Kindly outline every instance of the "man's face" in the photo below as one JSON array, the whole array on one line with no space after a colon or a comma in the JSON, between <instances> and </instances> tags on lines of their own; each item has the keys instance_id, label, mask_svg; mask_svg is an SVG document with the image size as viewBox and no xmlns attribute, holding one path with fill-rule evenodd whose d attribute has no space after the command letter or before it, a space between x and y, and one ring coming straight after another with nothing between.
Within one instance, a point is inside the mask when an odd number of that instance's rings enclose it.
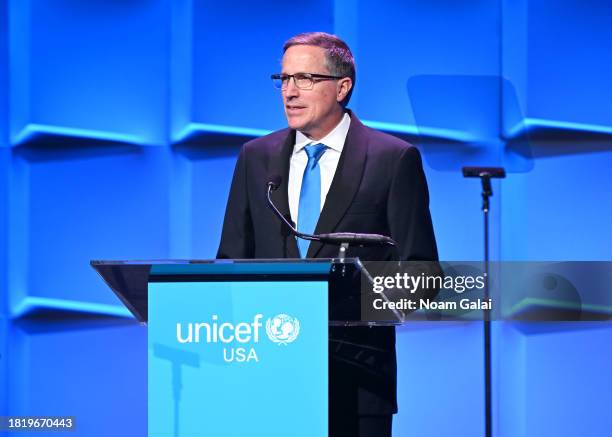
<instances>
[{"instance_id":1,"label":"man's face","mask_svg":"<svg viewBox=\"0 0 612 437\"><path fill-rule=\"evenodd\" d=\"M320 139L332 130L340 121L343 111L339 103L347 93L342 89L347 87L334 80L328 80L316 82L311 90L303 90L296 87L293 79L290 79L286 89L282 91L283 104L289 127L300 131L309 137L315 139ZM325 50L319 47L304 45L295 45L286 50L282 60L282 74L308 73L329 75L331 74L325 64Z\"/></svg>"}]
</instances>

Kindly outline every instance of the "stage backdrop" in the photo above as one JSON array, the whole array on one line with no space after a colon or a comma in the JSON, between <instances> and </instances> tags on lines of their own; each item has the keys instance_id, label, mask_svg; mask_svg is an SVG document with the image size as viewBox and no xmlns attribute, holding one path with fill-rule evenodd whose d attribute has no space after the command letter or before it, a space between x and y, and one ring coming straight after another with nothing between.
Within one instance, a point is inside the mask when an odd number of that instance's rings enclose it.
<instances>
[{"instance_id":1,"label":"stage backdrop","mask_svg":"<svg viewBox=\"0 0 612 437\"><path fill-rule=\"evenodd\" d=\"M357 60L357 84L350 108L369 125L414 142L422 152L431 195L431 209L442 260L478 260L483 256L479 181L462 179L462 165L505 165L509 177L492 187L492 258L506 260L612 260L612 118L610 108L612 97L612 4L607 1L550 0L404 1L315 0L311 2L158 0L0 0L0 414L77 415L79 436L146 435L146 329L135 322L89 266L90 259L213 258L216 252L229 184L239 147L244 141L284 126L280 97L268 77L279 70L282 42L297 32L318 30L336 33L351 45ZM494 427L498 436L600 436L612 430L611 397L612 328L604 324L496 324L494 328ZM398 329L400 412L394 423L395 435L483 436L482 330L479 324L419 324Z\"/></svg>"}]
</instances>

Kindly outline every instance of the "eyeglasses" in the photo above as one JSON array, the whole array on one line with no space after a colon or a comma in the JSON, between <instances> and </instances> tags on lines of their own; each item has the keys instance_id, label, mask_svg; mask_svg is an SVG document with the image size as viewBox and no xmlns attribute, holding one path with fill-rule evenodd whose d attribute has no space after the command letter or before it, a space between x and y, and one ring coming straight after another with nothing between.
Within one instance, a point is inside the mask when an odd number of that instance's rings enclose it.
<instances>
[{"instance_id":1,"label":"eyeglasses","mask_svg":"<svg viewBox=\"0 0 612 437\"><path fill-rule=\"evenodd\" d=\"M284 90L288 87L289 81L292 77L297 88L304 90L309 90L313 88L315 83L322 81L342 79L342 76L335 76L319 74L303 73L297 73L292 75L282 74L276 74L270 75L275 88Z\"/></svg>"}]
</instances>

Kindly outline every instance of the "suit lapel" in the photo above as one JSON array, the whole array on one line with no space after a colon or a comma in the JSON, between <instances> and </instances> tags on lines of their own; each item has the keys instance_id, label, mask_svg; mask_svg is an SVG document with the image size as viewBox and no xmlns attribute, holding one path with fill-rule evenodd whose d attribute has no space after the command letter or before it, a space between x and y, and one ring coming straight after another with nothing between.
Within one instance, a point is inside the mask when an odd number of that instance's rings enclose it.
<instances>
[{"instance_id":1,"label":"suit lapel","mask_svg":"<svg viewBox=\"0 0 612 437\"><path fill-rule=\"evenodd\" d=\"M267 176L279 175L282 179L281 183L278 189L271 193L272 200L283 215L291 222L291 218L288 197L289 165L295 142L295 130L290 130L283 143L277 145L278 149L272 155L270 159L270 174ZM300 258L299 252L295 237L290 235L282 238L286 238L286 245L287 251L286 256L289 258Z\"/></svg>"},{"instance_id":2,"label":"suit lapel","mask_svg":"<svg viewBox=\"0 0 612 437\"><path fill-rule=\"evenodd\" d=\"M366 161L368 142L368 134L367 130L354 114L350 113L351 117L351 123L336 171L314 234L333 232L349 207L360 185ZM316 257L323 245L317 242L311 242L308 250L307 257L312 258Z\"/></svg>"}]
</instances>

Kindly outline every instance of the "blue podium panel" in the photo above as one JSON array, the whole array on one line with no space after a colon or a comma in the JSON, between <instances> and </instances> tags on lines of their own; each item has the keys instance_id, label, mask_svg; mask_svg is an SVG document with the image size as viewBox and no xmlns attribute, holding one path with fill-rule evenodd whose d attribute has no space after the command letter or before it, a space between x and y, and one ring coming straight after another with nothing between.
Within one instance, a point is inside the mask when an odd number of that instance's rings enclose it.
<instances>
[{"instance_id":1,"label":"blue podium panel","mask_svg":"<svg viewBox=\"0 0 612 437\"><path fill-rule=\"evenodd\" d=\"M328 435L328 282L246 282L166 282L149 284L148 384L149 388L148 421L149 436L254 436L287 435L309 437Z\"/></svg>"}]
</instances>

